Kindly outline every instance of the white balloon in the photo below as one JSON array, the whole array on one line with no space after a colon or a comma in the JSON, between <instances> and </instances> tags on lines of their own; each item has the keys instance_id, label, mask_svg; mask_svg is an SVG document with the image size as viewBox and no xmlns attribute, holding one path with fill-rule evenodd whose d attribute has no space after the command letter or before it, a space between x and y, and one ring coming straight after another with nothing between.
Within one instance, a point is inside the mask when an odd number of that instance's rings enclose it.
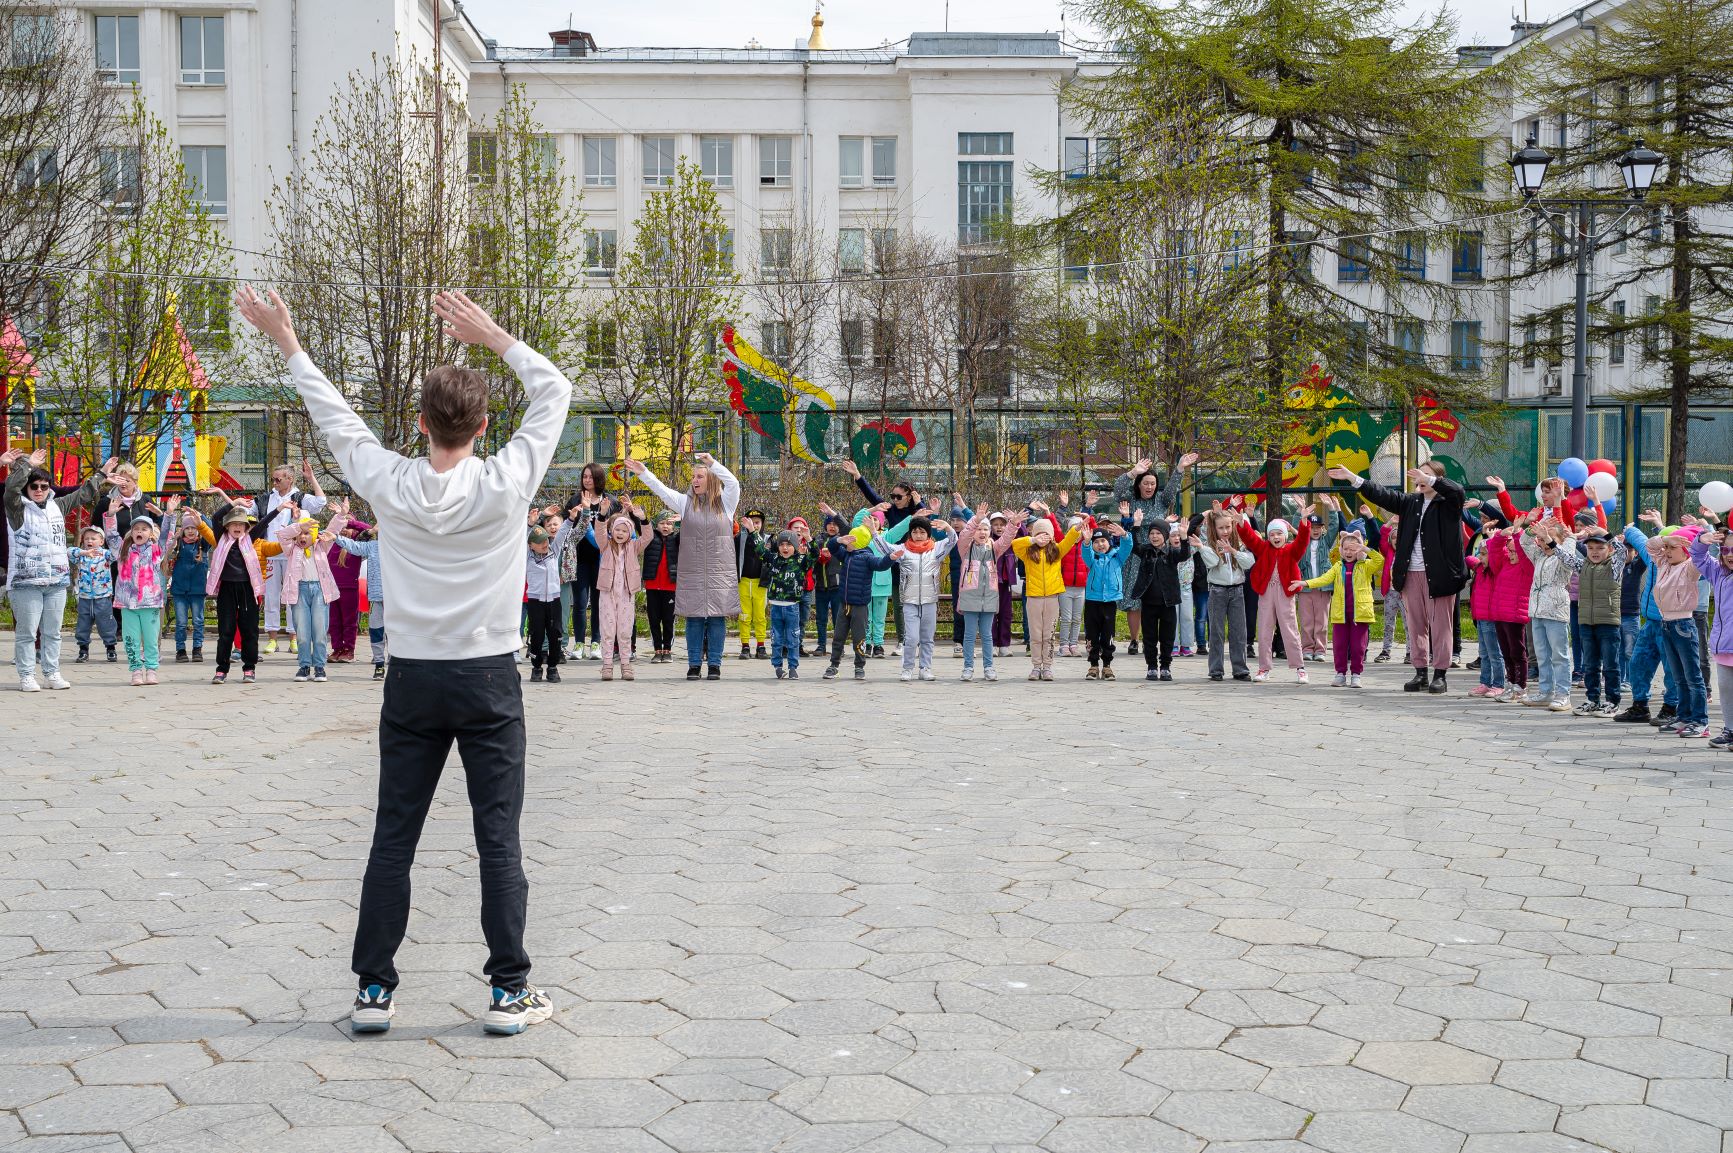
<instances>
[{"instance_id":1,"label":"white balloon","mask_svg":"<svg viewBox=\"0 0 1733 1153\"><path fill-rule=\"evenodd\" d=\"M1703 485L1699 493L1699 503L1719 515L1733 511L1733 486L1723 481L1712 481Z\"/></svg>"},{"instance_id":2,"label":"white balloon","mask_svg":"<svg viewBox=\"0 0 1733 1153\"><path fill-rule=\"evenodd\" d=\"M1609 473L1602 472L1589 475L1584 487L1597 503L1610 499L1618 490L1618 483L1616 477Z\"/></svg>"}]
</instances>

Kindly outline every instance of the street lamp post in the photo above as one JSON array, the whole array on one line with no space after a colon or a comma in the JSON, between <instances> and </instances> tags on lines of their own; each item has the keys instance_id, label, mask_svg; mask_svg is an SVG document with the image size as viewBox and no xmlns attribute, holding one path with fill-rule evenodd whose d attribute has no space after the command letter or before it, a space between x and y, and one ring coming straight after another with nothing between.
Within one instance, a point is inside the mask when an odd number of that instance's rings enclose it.
<instances>
[{"instance_id":1,"label":"street lamp post","mask_svg":"<svg viewBox=\"0 0 1733 1153\"><path fill-rule=\"evenodd\" d=\"M1545 221L1557 234L1575 244L1575 320L1572 387L1571 456L1588 459L1586 436L1588 394L1587 363L1589 285L1594 253L1608 229L1596 230L1599 214L1615 210L1620 214L1608 228L1616 228L1645 200L1664 158L1639 140L1616 161L1625 185L1626 197L1618 200L1590 198L1542 198L1539 193L1553 157L1530 136L1525 147L1508 159L1517 187L1537 219Z\"/></svg>"}]
</instances>

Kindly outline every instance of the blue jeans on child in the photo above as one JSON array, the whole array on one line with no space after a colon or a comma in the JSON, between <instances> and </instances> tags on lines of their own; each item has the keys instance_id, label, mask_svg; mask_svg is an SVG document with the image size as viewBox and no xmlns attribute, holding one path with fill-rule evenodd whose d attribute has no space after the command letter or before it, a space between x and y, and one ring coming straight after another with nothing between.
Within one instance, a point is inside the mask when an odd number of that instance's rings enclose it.
<instances>
[{"instance_id":1,"label":"blue jeans on child","mask_svg":"<svg viewBox=\"0 0 1733 1153\"><path fill-rule=\"evenodd\" d=\"M992 638L992 630L995 613L982 611L964 611L962 615L964 624L963 631L963 648L964 672L972 671L974 667L974 653L977 641L982 655L982 668L990 671L994 666L994 648Z\"/></svg>"},{"instance_id":2,"label":"blue jeans on child","mask_svg":"<svg viewBox=\"0 0 1733 1153\"><path fill-rule=\"evenodd\" d=\"M1531 622L1537 650L1538 678L1537 696L1542 702L1568 696L1571 688L1569 634L1568 621L1534 618Z\"/></svg>"},{"instance_id":3,"label":"blue jeans on child","mask_svg":"<svg viewBox=\"0 0 1733 1153\"><path fill-rule=\"evenodd\" d=\"M185 652L189 624L192 635L192 648L201 650L204 644L205 610L206 597L201 595L195 596L175 595L173 601L175 628L175 646L177 653Z\"/></svg>"},{"instance_id":4,"label":"blue jeans on child","mask_svg":"<svg viewBox=\"0 0 1733 1153\"><path fill-rule=\"evenodd\" d=\"M1583 668L1585 691L1590 703L1600 703L1604 692L1606 701L1615 705L1621 701L1621 686L1623 646L1621 626L1613 624L1579 625L1583 648Z\"/></svg>"},{"instance_id":5,"label":"blue jeans on child","mask_svg":"<svg viewBox=\"0 0 1733 1153\"><path fill-rule=\"evenodd\" d=\"M842 590L840 586L826 589L816 589L815 594L815 608L817 641L816 652L823 655L829 651L829 643L830 631L839 625L842 606Z\"/></svg>"},{"instance_id":6,"label":"blue jeans on child","mask_svg":"<svg viewBox=\"0 0 1733 1153\"><path fill-rule=\"evenodd\" d=\"M104 646L111 648L116 644L117 626L111 597L91 598L80 597L77 601L77 614L75 628L75 640L81 650L88 647L91 639L91 627L94 623Z\"/></svg>"},{"instance_id":7,"label":"blue jeans on child","mask_svg":"<svg viewBox=\"0 0 1733 1153\"><path fill-rule=\"evenodd\" d=\"M1662 622L1642 617L1627 666L1626 675L1634 704L1647 706L1655 673L1663 663L1660 637ZM1663 679L1663 703L1665 707L1677 709L1679 701L1679 687L1672 671L1667 669Z\"/></svg>"},{"instance_id":8,"label":"blue jeans on child","mask_svg":"<svg viewBox=\"0 0 1733 1153\"><path fill-rule=\"evenodd\" d=\"M1505 670L1502 652L1498 640L1494 622L1475 620L1475 624L1480 662L1480 682L1484 687L1501 689L1505 687Z\"/></svg>"},{"instance_id":9,"label":"blue jeans on child","mask_svg":"<svg viewBox=\"0 0 1733 1153\"><path fill-rule=\"evenodd\" d=\"M771 660L774 669L782 670L785 660L790 671L798 668L801 633L800 622L801 607L798 603L784 604L773 603L768 606L768 612L772 646Z\"/></svg>"},{"instance_id":10,"label":"blue jeans on child","mask_svg":"<svg viewBox=\"0 0 1733 1153\"><path fill-rule=\"evenodd\" d=\"M299 650L300 668L323 672L326 666L328 639L328 613L320 583L316 581L299 581L296 603L292 607L292 617Z\"/></svg>"},{"instance_id":11,"label":"blue jeans on child","mask_svg":"<svg viewBox=\"0 0 1733 1153\"><path fill-rule=\"evenodd\" d=\"M368 633L372 663L376 665L385 664L386 654L385 605L382 599L369 596Z\"/></svg>"},{"instance_id":12,"label":"blue jeans on child","mask_svg":"<svg viewBox=\"0 0 1733 1153\"><path fill-rule=\"evenodd\" d=\"M1659 638L1663 662L1668 672L1680 687L1677 717L1683 723L1707 724L1707 695L1699 658L1698 631L1692 618L1660 622Z\"/></svg>"},{"instance_id":13,"label":"blue jeans on child","mask_svg":"<svg viewBox=\"0 0 1733 1153\"><path fill-rule=\"evenodd\" d=\"M708 663L713 668L719 668L723 659L723 648L726 632L727 617L716 616L712 617L685 617L685 633L688 655L688 666L696 668L705 662L706 650L708 650Z\"/></svg>"}]
</instances>

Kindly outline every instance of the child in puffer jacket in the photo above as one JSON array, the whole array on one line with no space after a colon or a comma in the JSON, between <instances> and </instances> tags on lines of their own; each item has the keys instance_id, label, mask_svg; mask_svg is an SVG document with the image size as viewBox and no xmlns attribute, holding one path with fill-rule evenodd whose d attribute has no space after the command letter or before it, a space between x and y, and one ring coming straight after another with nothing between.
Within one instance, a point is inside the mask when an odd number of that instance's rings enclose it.
<instances>
[{"instance_id":1,"label":"child in puffer jacket","mask_svg":"<svg viewBox=\"0 0 1733 1153\"><path fill-rule=\"evenodd\" d=\"M1134 541L1130 532L1120 524L1108 522L1092 531L1090 548L1082 551L1089 573L1085 591L1084 619L1090 665L1085 679L1114 680L1112 664L1118 607L1125 594L1123 574L1127 559L1132 555Z\"/></svg>"},{"instance_id":2,"label":"child in puffer jacket","mask_svg":"<svg viewBox=\"0 0 1733 1153\"><path fill-rule=\"evenodd\" d=\"M1529 614L1537 651L1539 681L1537 693L1523 703L1559 712L1570 712L1571 656L1569 625L1571 614L1570 585L1572 576L1581 568L1582 559L1568 526L1557 517L1532 521L1520 537L1521 547L1535 568L1530 590Z\"/></svg>"},{"instance_id":3,"label":"child in puffer jacket","mask_svg":"<svg viewBox=\"0 0 1733 1153\"><path fill-rule=\"evenodd\" d=\"M1470 595L1471 618L1475 626L1479 661L1479 682L1471 691L1470 695L1481 698L1498 697L1506 691L1505 670L1498 639L1496 622L1492 615L1495 581L1487 556L1496 538L1488 524L1488 535L1482 536L1466 559L1472 575Z\"/></svg>"},{"instance_id":4,"label":"child in puffer jacket","mask_svg":"<svg viewBox=\"0 0 1733 1153\"><path fill-rule=\"evenodd\" d=\"M166 602L169 581L165 566L166 553L159 525L141 512L133 516L124 538L117 530L118 496L112 496L103 520L108 547L117 556L118 568L114 585L114 603L121 613L122 638L134 687L158 684L159 644L162 612ZM166 503L165 519L172 523L180 501L171 497Z\"/></svg>"},{"instance_id":5,"label":"child in puffer jacket","mask_svg":"<svg viewBox=\"0 0 1733 1153\"><path fill-rule=\"evenodd\" d=\"M1698 653L1697 629L1693 617L1697 605L1699 572L1689 553L1700 531L1694 526L1670 530L1648 541L1648 547L1657 569L1652 593L1662 618L1659 639L1663 660L1679 687L1679 703L1675 719L1659 727L1662 733L1675 733L1684 739L1707 736L1707 700Z\"/></svg>"},{"instance_id":6,"label":"child in puffer jacket","mask_svg":"<svg viewBox=\"0 0 1733 1153\"><path fill-rule=\"evenodd\" d=\"M1714 748L1733 751L1733 540L1725 530L1700 534L1690 547L1690 554L1694 565L1712 588L1714 609L1709 631L1709 647L1715 667L1723 725L1722 733L1708 742Z\"/></svg>"},{"instance_id":7,"label":"child in puffer jacket","mask_svg":"<svg viewBox=\"0 0 1733 1153\"><path fill-rule=\"evenodd\" d=\"M917 649L919 680L928 681L935 679L932 663L936 632L938 603L941 596L940 578L944 557L957 542L956 536L946 531L935 541L933 532L946 526L944 521L919 515L909 518L904 543L892 549L890 556L900 569L900 585L905 641L903 647L901 681L911 681L917 674Z\"/></svg>"},{"instance_id":8,"label":"child in puffer jacket","mask_svg":"<svg viewBox=\"0 0 1733 1153\"><path fill-rule=\"evenodd\" d=\"M1507 686L1504 693L1488 698L1500 703L1518 703L1527 700L1528 670L1527 625L1529 621L1530 590L1534 575L1533 564L1517 542L1522 529L1514 525L1489 535L1486 557L1486 569L1492 580L1489 610L1495 626Z\"/></svg>"}]
</instances>

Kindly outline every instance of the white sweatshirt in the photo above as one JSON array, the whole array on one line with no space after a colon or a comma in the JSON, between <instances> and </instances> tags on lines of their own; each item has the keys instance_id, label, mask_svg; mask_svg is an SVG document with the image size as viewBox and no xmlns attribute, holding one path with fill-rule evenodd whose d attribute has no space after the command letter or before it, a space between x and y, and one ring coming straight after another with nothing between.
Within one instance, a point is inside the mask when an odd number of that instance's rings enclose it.
<instances>
[{"instance_id":1,"label":"white sweatshirt","mask_svg":"<svg viewBox=\"0 0 1733 1153\"><path fill-rule=\"evenodd\" d=\"M519 429L507 445L486 460L471 456L446 473L436 473L426 458L407 458L387 449L304 352L292 357L287 365L308 412L325 436L350 486L370 503L377 524L382 572L391 589L390 629L392 654L411 660L464 660L510 653L517 649L524 591L525 511L538 489L567 422L572 383L549 361L520 341L507 350L504 358L521 380L528 403Z\"/></svg>"}]
</instances>

